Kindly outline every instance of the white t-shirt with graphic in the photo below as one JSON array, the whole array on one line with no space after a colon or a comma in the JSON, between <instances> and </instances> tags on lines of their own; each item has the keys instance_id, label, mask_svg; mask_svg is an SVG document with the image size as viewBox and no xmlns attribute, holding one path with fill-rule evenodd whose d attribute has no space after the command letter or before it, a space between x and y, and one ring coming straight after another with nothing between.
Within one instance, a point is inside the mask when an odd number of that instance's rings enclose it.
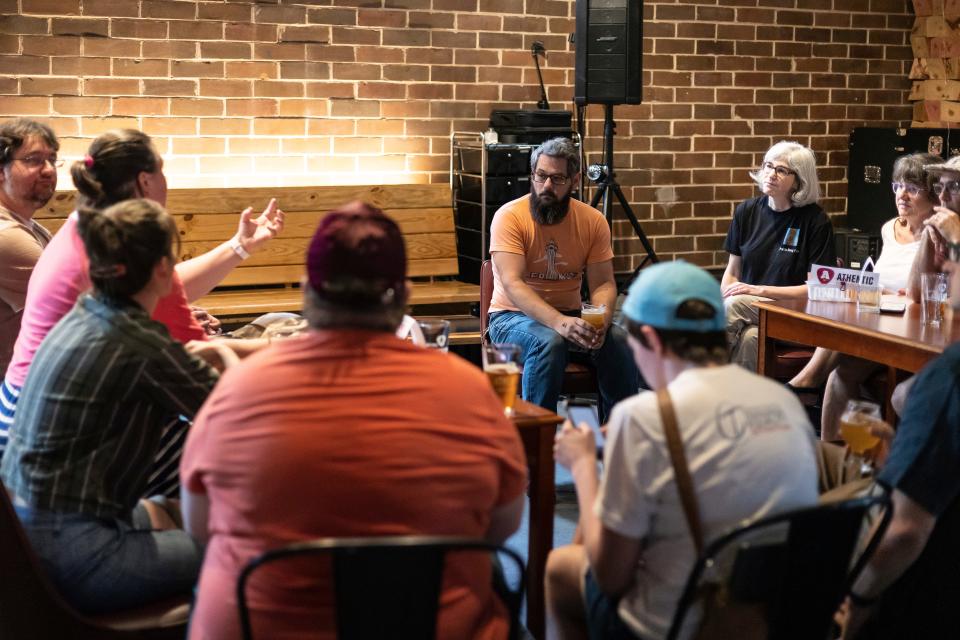
<instances>
[{"instance_id":1,"label":"white t-shirt with graphic","mask_svg":"<svg viewBox=\"0 0 960 640\"><path fill-rule=\"evenodd\" d=\"M781 385L732 364L718 367L694 368L681 373L668 387L673 402L688 464L698 498L706 544L743 521L814 504L818 499L814 432L798 399ZM605 454L605 470L595 510L605 527L627 537L641 539L644 547L634 582L619 602L619 615L641 638L664 638L696 555L679 496L654 392L643 392L616 405L610 418Z\"/></svg>"}]
</instances>

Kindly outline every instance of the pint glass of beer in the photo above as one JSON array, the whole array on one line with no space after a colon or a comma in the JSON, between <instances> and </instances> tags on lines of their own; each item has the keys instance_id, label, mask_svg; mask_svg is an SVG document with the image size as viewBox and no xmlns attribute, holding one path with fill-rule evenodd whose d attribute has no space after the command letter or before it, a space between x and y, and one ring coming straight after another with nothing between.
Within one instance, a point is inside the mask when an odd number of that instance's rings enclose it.
<instances>
[{"instance_id":1,"label":"pint glass of beer","mask_svg":"<svg viewBox=\"0 0 960 640\"><path fill-rule=\"evenodd\" d=\"M510 343L484 344L483 351L483 360L484 370L493 388L500 398L503 405L505 415L511 417L517 394L521 372L520 363L521 348L517 345Z\"/></svg>"},{"instance_id":2,"label":"pint glass of beer","mask_svg":"<svg viewBox=\"0 0 960 640\"><path fill-rule=\"evenodd\" d=\"M593 326L598 332L603 329L605 322L605 314L606 308L604 304L596 305L584 302L581 306L581 318Z\"/></svg>"}]
</instances>

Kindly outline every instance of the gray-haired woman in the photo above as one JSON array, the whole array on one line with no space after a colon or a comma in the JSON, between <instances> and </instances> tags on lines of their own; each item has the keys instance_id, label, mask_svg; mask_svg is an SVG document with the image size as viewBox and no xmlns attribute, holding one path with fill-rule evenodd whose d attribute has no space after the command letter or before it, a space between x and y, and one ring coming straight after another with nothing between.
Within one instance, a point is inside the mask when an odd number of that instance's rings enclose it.
<instances>
[{"instance_id":1,"label":"gray-haired woman","mask_svg":"<svg viewBox=\"0 0 960 640\"><path fill-rule=\"evenodd\" d=\"M806 280L812 264L833 265L836 260L832 222L817 202L821 194L812 150L797 143L781 141L768 150L759 169L750 174L763 194L737 205L724 245L730 256L721 283L727 314L727 328L732 360L753 371L757 365L758 313L753 303L760 299L801 299L807 296Z\"/></svg>"}]
</instances>

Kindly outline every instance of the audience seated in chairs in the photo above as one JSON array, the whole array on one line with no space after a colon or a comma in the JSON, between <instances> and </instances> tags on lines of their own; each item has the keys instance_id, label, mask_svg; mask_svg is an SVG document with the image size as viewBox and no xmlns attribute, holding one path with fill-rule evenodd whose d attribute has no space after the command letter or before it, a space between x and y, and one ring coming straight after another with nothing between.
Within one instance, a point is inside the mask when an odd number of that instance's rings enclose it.
<instances>
[{"instance_id":1,"label":"audience seated in chairs","mask_svg":"<svg viewBox=\"0 0 960 640\"><path fill-rule=\"evenodd\" d=\"M897 158L892 171L894 201L899 215L882 226L883 248L874 269L878 274L885 293L905 294L919 256L918 252L925 223L933 215L936 198L934 194L934 175L926 167L939 160L939 156L926 153L916 153ZM809 362L789 383L796 391L815 390L827 381L821 419L823 440L839 439L838 424L840 416L850 398L859 397L859 385L881 367L875 363L818 347Z\"/></svg>"},{"instance_id":2,"label":"audience seated in chairs","mask_svg":"<svg viewBox=\"0 0 960 640\"><path fill-rule=\"evenodd\" d=\"M518 526L524 500L526 467L520 438L482 372L459 357L417 346L395 336L407 301L406 254L398 226L379 210L358 202L324 216L308 248L304 309L311 328L302 335L282 340L227 371L190 431L181 467L185 526L207 548L191 630L191 638L232 639L239 635L235 584L245 563L267 550L319 537L414 535L458 535L503 542ZM335 628L329 587L282 567L249 593L254 637L288 637L308 630L330 636ZM491 588L492 566L484 559L449 561L441 607L438 638L504 637L510 622Z\"/></svg>"},{"instance_id":3,"label":"audience seated in chairs","mask_svg":"<svg viewBox=\"0 0 960 640\"><path fill-rule=\"evenodd\" d=\"M0 435L14 424L16 405L36 351L49 331L73 306L80 294L90 287L85 250L77 231L78 217L74 211L41 255L29 283L21 326L3 385L4 401L0 410ZM78 192L77 207L101 210L115 203L131 198L148 198L164 205L168 195L162 160L147 135L137 130L113 130L100 135L91 144L85 158L71 165L71 175ZM254 220L249 209L241 214L238 232L231 240L198 257L176 265L171 293L159 301L152 317L167 326L172 337L183 343L196 341L190 348L214 361L221 350L204 348L208 336L191 312L187 302L205 294L247 255L258 250L282 229L284 216L273 200L260 216ZM177 495L177 467L186 425L173 420L166 431L160 457L152 474L151 491ZM226 344L241 356L265 345L267 340L226 340ZM3 452L0 437L0 457Z\"/></svg>"},{"instance_id":4,"label":"audience seated in chairs","mask_svg":"<svg viewBox=\"0 0 960 640\"><path fill-rule=\"evenodd\" d=\"M942 638L954 637L960 627L958 572L960 564L960 473L960 343L955 342L918 374L912 386L888 457L876 481L891 489L894 508L893 519L868 566L854 586L841 613L845 640L863 639ZM960 312L960 264L948 260L942 267L951 273L951 298L955 313ZM946 243L960 244L960 218L953 214L953 224L944 225Z\"/></svg>"},{"instance_id":5,"label":"audience seated in chairs","mask_svg":"<svg viewBox=\"0 0 960 640\"><path fill-rule=\"evenodd\" d=\"M66 600L84 613L100 613L125 609L190 591L199 572L202 550L187 533L175 526L180 517L175 505L139 500L165 425L178 415L193 417L219 377L204 361L187 353L150 314L173 287L177 233L174 221L156 202L140 199L125 201L102 212L80 209L76 229L83 241L93 287L53 329L37 351L20 399L20 410L0 472L33 547Z\"/></svg>"},{"instance_id":6,"label":"audience seated in chairs","mask_svg":"<svg viewBox=\"0 0 960 640\"><path fill-rule=\"evenodd\" d=\"M554 549L548 560L546 584L550 627L563 638L595 637L614 638L660 638L665 635L696 556L669 455L662 410L672 406L695 494L699 499L704 540L708 542L743 520L814 504L817 499L817 471L812 428L797 398L781 385L729 363L720 285L707 272L682 261L648 266L635 281L623 306L630 346L643 377L657 393L643 392L616 405L608 425L602 484L597 475L595 439L589 426L565 423L555 445L557 462L571 469L577 492L583 543Z\"/></svg>"}]
</instances>

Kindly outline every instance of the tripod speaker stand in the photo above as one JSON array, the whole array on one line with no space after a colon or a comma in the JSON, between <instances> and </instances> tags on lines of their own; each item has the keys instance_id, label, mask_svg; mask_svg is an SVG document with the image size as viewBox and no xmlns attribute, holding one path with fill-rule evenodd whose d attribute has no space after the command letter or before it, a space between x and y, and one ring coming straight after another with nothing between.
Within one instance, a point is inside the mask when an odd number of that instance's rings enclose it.
<instances>
[{"instance_id":1,"label":"tripod speaker stand","mask_svg":"<svg viewBox=\"0 0 960 640\"><path fill-rule=\"evenodd\" d=\"M613 214L612 197L616 197L622 207L624 214L630 222L646 253L644 257L634 271L633 278L649 262L655 263L660 261L635 215L629 205L615 177L613 141L616 129L616 125L613 119L613 104L604 104L604 139L603 160L601 166L591 165L587 172L587 176L596 183L597 189L590 203L595 209L602 198L603 202L601 210L612 230Z\"/></svg>"}]
</instances>

